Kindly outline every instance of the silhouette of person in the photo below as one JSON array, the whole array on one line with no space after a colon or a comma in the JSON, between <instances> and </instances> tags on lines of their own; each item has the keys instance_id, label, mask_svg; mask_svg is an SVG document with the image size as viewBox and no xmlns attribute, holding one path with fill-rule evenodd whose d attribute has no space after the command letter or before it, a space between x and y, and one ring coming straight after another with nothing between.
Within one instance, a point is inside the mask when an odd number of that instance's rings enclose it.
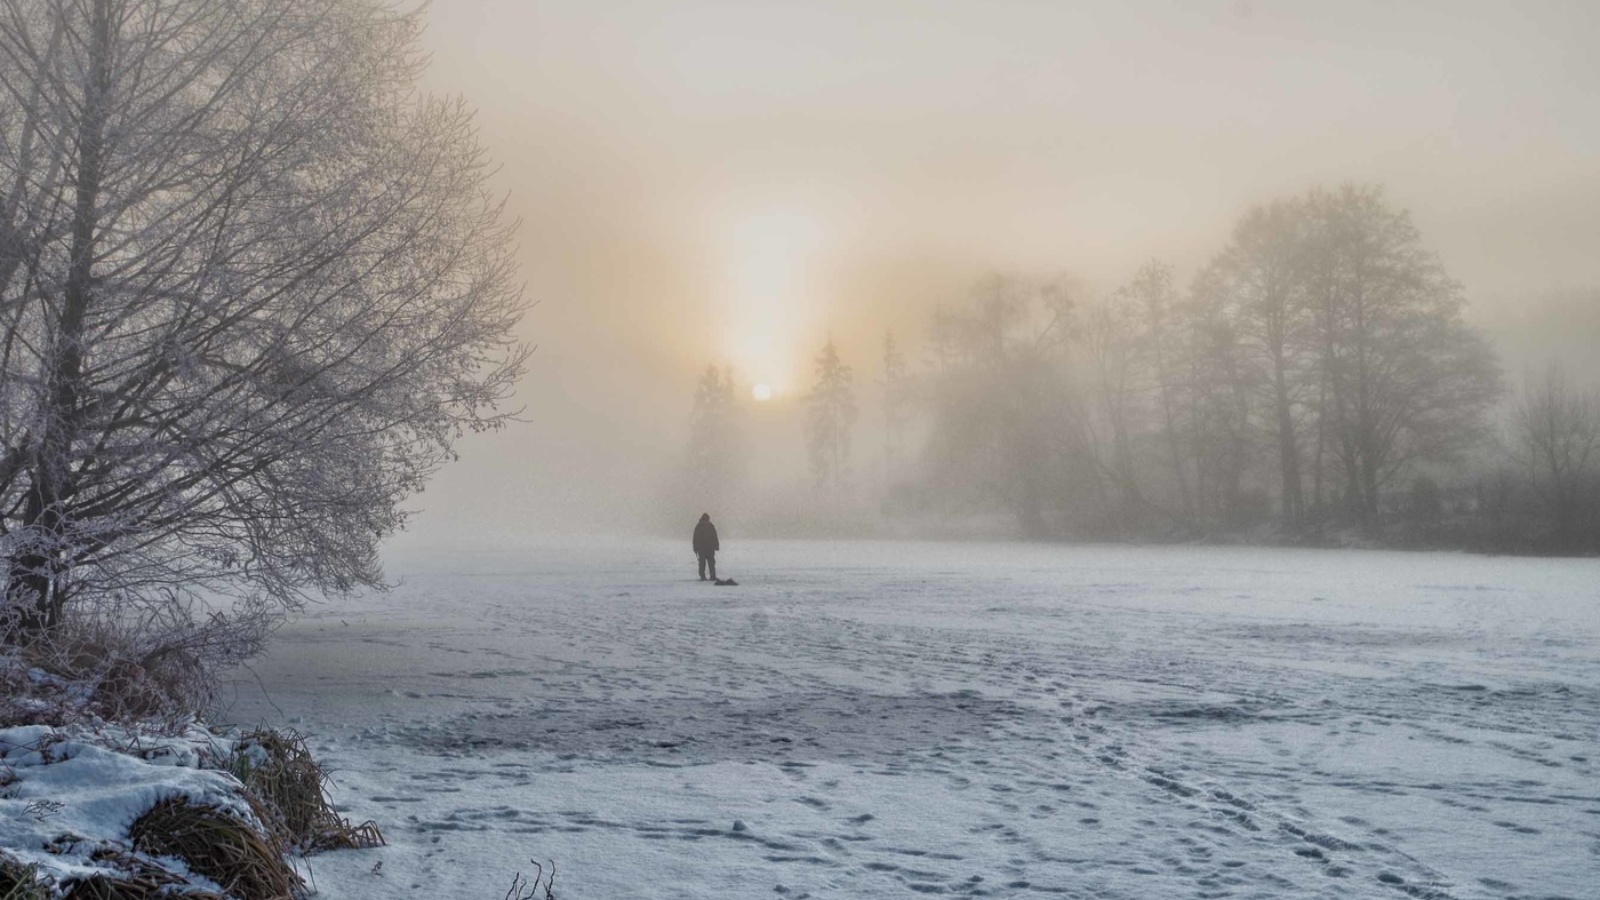
<instances>
[{"instance_id":1,"label":"silhouette of person","mask_svg":"<svg viewBox=\"0 0 1600 900\"><path fill-rule=\"evenodd\" d=\"M707 570L709 566L710 581L717 581L716 571L715 554L720 548L717 532L711 520L708 512L701 516L694 530L693 537L693 549L697 556L700 580L707 580Z\"/></svg>"}]
</instances>

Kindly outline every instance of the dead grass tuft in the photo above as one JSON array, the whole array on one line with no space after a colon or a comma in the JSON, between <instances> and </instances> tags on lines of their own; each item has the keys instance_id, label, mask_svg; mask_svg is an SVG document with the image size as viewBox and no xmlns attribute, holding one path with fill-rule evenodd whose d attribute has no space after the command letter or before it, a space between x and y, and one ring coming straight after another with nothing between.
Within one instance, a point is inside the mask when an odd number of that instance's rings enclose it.
<instances>
[{"instance_id":1,"label":"dead grass tuft","mask_svg":"<svg viewBox=\"0 0 1600 900\"><path fill-rule=\"evenodd\" d=\"M51 900L51 893L47 883L39 876L37 867L24 864L4 854L0 854L0 900Z\"/></svg>"},{"instance_id":2,"label":"dead grass tuft","mask_svg":"<svg viewBox=\"0 0 1600 900\"><path fill-rule=\"evenodd\" d=\"M325 789L327 775L313 757L302 736L293 732L259 730L244 736L237 744L227 767L267 809L263 819L282 827L287 844L305 854L334 849L359 849L385 845L385 841L376 823L369 821L356 826L339 816L332 806Z\"/></svg>"},{"instance_id":3,"label":"dead grass tuft","mask_svg":"<svg viewBox=\"0 0 1600 900\"><path fill-rule=\"evenodd\" d=\"M213 880L228 894L244 900L294 900L304 884L284 859L285 847L235 815L215 808L197 805L182 797L160 803L135 821L129 833L136 850L155 856L175 857L185 862L190 870Z\"/></svg>"}]
</instances>

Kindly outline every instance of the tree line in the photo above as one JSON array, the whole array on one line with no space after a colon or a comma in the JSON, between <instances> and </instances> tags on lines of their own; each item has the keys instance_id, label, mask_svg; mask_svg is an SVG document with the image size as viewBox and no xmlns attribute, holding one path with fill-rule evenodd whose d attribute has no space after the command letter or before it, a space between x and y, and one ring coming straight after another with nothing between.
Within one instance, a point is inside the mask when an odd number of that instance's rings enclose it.
<instances>
[{"instance_id":1,"label":"tree line","mask_svg":"<svg viewBox=\"0 0 1600 900\"><path fill-rule=\"evenodd\" d=\"M1489 342L1463 321L1464 292L1428 250L1411 218L1374 186L1347 185L1265 203L1242 215L1223 248L1184 285L1169 264L1152 260L1115 291L1096 298L1071 278L1039 279L994 275L977 282L962 305L936 311L927 327L922 365L913 370L893 335L886 336L876 385L886 478L883 513L901 521L1003 516L1010 531L1026 536L1095 539L1233 538L1312 543L1346 541L1556 552L1600 551L1600 402L1554 369L1506 406L1506 383ZM818 385L807 398L814 422L833 422L823 398L839 394L821 373L845 368L830 343L818 359Z\"/></svg>"}]
</instances>

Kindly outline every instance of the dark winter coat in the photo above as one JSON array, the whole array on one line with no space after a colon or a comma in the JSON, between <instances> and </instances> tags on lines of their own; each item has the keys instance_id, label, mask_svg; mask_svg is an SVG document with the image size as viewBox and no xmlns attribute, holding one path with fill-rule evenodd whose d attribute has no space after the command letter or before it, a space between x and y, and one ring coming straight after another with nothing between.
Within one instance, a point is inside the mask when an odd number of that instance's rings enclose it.
<instances>
[{"instance_id":1,"label":"dark winter coat","mask_svg":"<svg viewBox=\"0 0 1600 900\"><path fill-rule=\"evenodd\" d=\"M698 555L707 555L718 551L720 547L717 532L708 515L703 515L694 530L693 539L693 550Z\"/></svg>"}]
</instances>

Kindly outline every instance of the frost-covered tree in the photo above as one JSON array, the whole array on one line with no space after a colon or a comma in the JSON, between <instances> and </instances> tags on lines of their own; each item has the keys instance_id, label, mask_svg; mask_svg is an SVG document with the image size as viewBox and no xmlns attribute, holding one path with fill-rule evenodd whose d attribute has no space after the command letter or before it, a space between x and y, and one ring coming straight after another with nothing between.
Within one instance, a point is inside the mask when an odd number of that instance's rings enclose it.
<instances>
[{"instance_id":1,"label":"frost-covered tree","mask_svg":"<svg viewBox=\"0 0 1600 900\"><path fill-rule=\"evenodd\" d=\"M0 0L0 561L5 576L0 639L30 644L75 623L155 629L137 636L152 654L184 653L201 659L249 652L277 612L296 606L308 592L341 592L381 583L376 547L405 522L401 502L446 460L463 431L496 427L527 352L509 336L523 309L512 257L511 226L486 188L490 169L463 103L418 92L420 17L374 0Z\"/></svg>"}]
</instances>

